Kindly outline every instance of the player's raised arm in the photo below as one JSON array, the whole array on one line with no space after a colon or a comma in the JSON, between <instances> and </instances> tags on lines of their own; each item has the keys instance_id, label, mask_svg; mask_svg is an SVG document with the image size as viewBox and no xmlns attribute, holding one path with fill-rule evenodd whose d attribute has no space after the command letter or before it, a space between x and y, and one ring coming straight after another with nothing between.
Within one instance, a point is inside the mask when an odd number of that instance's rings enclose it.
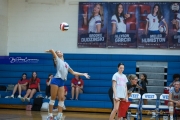
<instances>
[{"instance_id":1,"label":"player's raised arm","mask_svg":"<svg viewBox=\"0 0 180 120\"><path fill-rule=\"evenodd\" d=\"M84 76L88 79L90 79L90 75L89 77L88 73L81 73L73 71L70 67L68 71L73 75Z\"/></svg>"},{"instance_id":2,"label":"player's raised arm","mask_svg":"<svg viewBox=\"0 0 180 120\"><path fill-rule=\"evenodd\" d=\"M52 54L55 59L56 57L57 59L57 56L54 50L52 49L44 51L47 52L53 53Z\"/></svg>"}]
</instances>

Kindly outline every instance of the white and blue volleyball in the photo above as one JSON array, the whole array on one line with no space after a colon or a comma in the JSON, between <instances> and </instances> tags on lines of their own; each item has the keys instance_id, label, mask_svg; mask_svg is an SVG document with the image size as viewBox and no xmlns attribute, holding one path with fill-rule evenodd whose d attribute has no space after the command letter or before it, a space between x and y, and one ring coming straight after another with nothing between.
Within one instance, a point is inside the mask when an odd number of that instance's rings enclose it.
<instances>
[{"instance_id":1,"label":"white and blue volleyball","mask_svg":"<svg viewBox=\"0 0 180 120\"><path fill-rule=\"evenodd\" d=\"M65 22L62 22L60 25L60 30L63 31L67 31L69 28L69 24Z\"/></svg>"}]
</instances>

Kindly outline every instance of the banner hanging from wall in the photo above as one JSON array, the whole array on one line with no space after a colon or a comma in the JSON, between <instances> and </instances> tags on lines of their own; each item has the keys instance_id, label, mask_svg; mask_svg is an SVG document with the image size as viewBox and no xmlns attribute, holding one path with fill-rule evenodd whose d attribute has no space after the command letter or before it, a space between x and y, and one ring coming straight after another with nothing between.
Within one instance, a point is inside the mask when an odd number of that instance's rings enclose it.
<instances>
[{"instance_id":1,"label":"banner hanging from wall","mask_svg":"<svg viewBox=\"0 0 180 120\"><path fill-rule=\"evenodd\" d=\"M80 2L79 4L79 8L78 25L78 47L106 47L107 37L107 31L108 7L108 3L106 2Z\"/></svg>"},{"instance_id":2,"label":"banner hanging from wall","mask_svg":"<svg viewBox=\"0 0 180 120\"><path fill-rule=\"evenodd\" d=\"M138 17L136 13L136 9L138 6L138 4L137 3L127 2L111 2L109 3L108 16L108 38L107 47L112 48L116 47L125 48L136 48L137 46L137 32L138 28L137 24L138 20L136 18Z\"/></svg>"},{"instance_id":3,"label":"banner hanging from wall","mask_svg":"<svg viewBox=\"0 0 180 120\"><path fill-rule=\"evenodd\" d=\"M147 48L154 49L158 48L165 49L169 48L172 49L180 49L180 2L79 2L78 30L78 47L94 47L101 48L99 47L118 48Z\"/></svg>"},{"instance_id":4,"label":"banner hanging from wall","mask_svg":"<svg viewBox=\"0 0 180 120\"><path fill-rule=\"evenodd\" d=\"M139 5L139 14L138 12L139 20L138 38L137 47L140 48L168 48L168 34L169 12L170 10L169 5L171 3L165 2L140 2Z\"/></svg>"},{"instance_id":5,"label":"banner hanging from wall","mask_svg":"<svg viewBox=\"0 0 180 120\"><path fill-rule=\"evenodd\" d=\"M170 17L169 26L170 24L169 31L169 38L168 36L169 44L169 48L172 49L180 49L180 3L175 2L171 2L173 3L170 3L170 11L169 15L170 13L169 19Z\"/></svg>"}]
</instances>

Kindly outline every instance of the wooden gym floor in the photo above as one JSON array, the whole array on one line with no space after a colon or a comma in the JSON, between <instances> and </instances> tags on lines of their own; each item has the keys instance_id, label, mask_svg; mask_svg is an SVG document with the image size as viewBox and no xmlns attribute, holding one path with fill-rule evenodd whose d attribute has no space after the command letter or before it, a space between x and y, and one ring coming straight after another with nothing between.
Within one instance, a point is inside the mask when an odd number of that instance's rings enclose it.
<instances>
[{"instance_id":1,"label":"wooden gym floor","mask_svg":"<svg viewBox=\"0 0 180 120\"><path fill-rule=\"evenodd\" d=\"M0 109L0 120L46 120L47 114L47 112L33 111L20 110L14 109ZM64 119L62 120L108 120L110 113L96 113L80 112L64 112ZM144 116L142 120L150 120L151 117ZM54 112L54 115L58 114L56 113L58 112ZM162 119L163 118L159 119L162 120ZM131 120L133 120L132 118Z\"/></svg>"}]
</instances>

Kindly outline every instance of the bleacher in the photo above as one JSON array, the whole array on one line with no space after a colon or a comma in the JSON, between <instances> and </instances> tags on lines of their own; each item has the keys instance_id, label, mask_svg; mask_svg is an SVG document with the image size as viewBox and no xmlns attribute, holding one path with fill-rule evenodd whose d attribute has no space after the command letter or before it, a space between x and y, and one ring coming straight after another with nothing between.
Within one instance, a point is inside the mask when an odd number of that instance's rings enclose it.
<instances>
[{"instance_id":1,"label":"bleacher","mask_svg":"<svg viewBox=\"0 0 180 120\"><path fill-rule=\"evenodd\" d=\"M180 56L150 55L131 55L97 54L64 54L65 61L68 62L71 67L74 71L83 72L87 72L91 77L89 80L84 77L81 78L84 80L84 93L79 95L79 100L68 100L71 96L71 90L70 86L71 80L74 76L69 73L68 78L65 84L68 88L68 96L65 104L68 110L80 111L84 111L88 110L102 112L107 111L109 112L112 106L108 96L108 91L112 83L112 77L115 72L117 72L117 66L119 62L125 63L125 69L124 74L128 75L129 74L136 74L136 61L164 61L170 63L175 67L180 63ZM41 93L37 92L35 96L38 94L42 94L45 95L46 80L49 73L55 74L56 70L53 65L52 55L47 53L10 53L9 56L20 56L33 57L40 60L37 64L0 64L0 85L16 84L21 77L22 73L27 73L27 77L30 78L33 71L36 71L38 76L41 81L40 83L41 87ZM8 96L13 92L9 91L7 92L1 91L0 107L3 108L8 107L8 105L12 105L8 108L13 108L14 105L18 108L25 108L26 103L21 102L19 98L9 99L3 97ZM179 72L171 70L170 69L175 69L172 67L169 68L168 69L168 77L167 81L172 80L172 74ZM49 101L48 99L44 99L44 101ZM32 104L33 100L32 98L31 102ZM78 107L80 109L74 109ZM177 67L177 70L180 69ZM171 71L170 73L169 75L169 71ZM57 101L56 104L57 106ZM17 106L22 106L18 107ZM169 67L169 63L168 66Z\"/></svg>"}]
</instances>

